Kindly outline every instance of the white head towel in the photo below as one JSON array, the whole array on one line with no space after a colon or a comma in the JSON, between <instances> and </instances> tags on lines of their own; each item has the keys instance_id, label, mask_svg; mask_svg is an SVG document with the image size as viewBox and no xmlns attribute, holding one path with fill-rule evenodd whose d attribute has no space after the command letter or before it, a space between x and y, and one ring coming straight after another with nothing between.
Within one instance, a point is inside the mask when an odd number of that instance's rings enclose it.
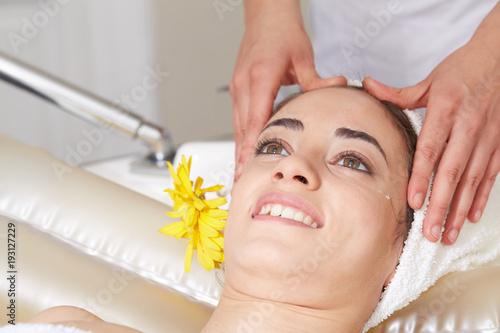
<instances>
[{"instance_id":1,"label":"white head towel","mask_svg":"<svg viewBox=\"0 0 500 333\"><path fill-rule=\"evenodd\" d=\"M6 325L0 328L0 333L92 333L91 331L81 330L75 327L66 326L60 325L56 325L44 323L34 323L30 324L24 323L17 323L14 325Z\"/></svg>"},{"instance_id":2,"label":"white head towel","mask_svg":"<svg viewBox=\"0 0 500 333\"><path fill-rule=\"evenodd\" d=\"M432 175L424 204L421 209L414 212L414 219L394 276L384 292L379 303L364 327L363 332L379 324L394 312L406 306L435 283L441 277L451 272L467 270L481 267L497 258L500 254L500 210L499 189L494 187L488 204L492 209L484 213L480 222L473 224L466 221L455 244L450 246L444 245L440 242L434 243L429 241L424 237L422 229L423 222L429 202L434 175ZM423 116L416 111L405 110L417 134L419 134L423 124Z\"/></svg>"}]
</instances>

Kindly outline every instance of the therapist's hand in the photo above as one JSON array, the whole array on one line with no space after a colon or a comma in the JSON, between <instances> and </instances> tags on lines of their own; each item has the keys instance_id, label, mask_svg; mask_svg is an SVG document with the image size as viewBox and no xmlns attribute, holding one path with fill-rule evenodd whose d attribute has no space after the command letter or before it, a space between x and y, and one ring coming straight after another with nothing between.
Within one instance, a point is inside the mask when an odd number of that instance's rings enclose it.
<instances>
[{"instance_id":1,"label":"therapist's hand","mask_svg":"<svg viewBox=\"0 0 500 333\"><path fill-rule=\"evenodd\" d=\"M364 80L365 88L378 98L391 101L403 108L413 109L427 106L426 116L418 142L408 189L408 202L413 209L419 209L423 203L433 169L438 163L429 207L424 221L423 230L425 237L431 241L437 241L448 210L449 211L441 241L448 245L455 242L466 218L475 223L480 219L496 177L500 170L500 49L492 48L492 42L486 38L473 40L444 59L431 73L427 78L416 85L400 89L388 87L370 78Z\"/></svg>"},{"instance_id":2,"label":"therapist's hand","mask_svg":"<svg viewBox=\"0 0 500 333\"><path fill-rule=\"evenodd\" d=\"M290 0L280 1L276 0L261 2L262 8L252 10L249 5L257 6L259 1L248 1L245 8L246 30L241 43L233 77L230 86L230 92L233 102L233 123L235 132L236 158L235 181L239 178L251 155L256 141L261 131L271 115L274 100L281 85L299 84L304 91L334 84L346 84L345 78L341 77L326 79L321 79L315 70L313 53L311 43L304 29L298 1Z\"/></svg>"}]
</instances>

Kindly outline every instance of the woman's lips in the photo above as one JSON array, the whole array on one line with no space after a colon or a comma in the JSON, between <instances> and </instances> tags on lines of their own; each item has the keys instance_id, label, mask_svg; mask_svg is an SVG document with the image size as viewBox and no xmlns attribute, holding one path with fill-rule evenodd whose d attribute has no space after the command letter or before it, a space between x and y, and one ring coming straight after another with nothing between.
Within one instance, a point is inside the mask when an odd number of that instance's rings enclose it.
<instances>
[{"instance_id":1,"label":"woman's lips","mask_svg":"<svg viewBox=\"0 0 500 333\"><path fill-rule=\"evenodd\" d=\"M257 201L252 213L252 218L261 219L273 219L289 224L314 228L321 228L324 224L318 213L313 207L300 197L295 195L272 191L261 196Z\"/></svg>"}]
</instances>

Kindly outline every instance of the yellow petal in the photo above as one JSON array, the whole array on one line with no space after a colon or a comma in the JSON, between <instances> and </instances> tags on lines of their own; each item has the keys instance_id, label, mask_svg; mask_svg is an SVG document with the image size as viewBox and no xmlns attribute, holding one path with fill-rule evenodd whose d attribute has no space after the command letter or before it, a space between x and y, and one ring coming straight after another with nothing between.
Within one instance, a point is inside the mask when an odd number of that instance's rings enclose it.
<instances>
[{"instance_id":1,"label":"yellow petal","mask_svg":"<svg viewBox=\"0 0 500 333\"><path fill-rule=\"evenodd\" d=\"M190 229L186 229L185 236L184 234L183 238L191 239L193 234L193 229L189 228Z\"/></svg>"},{"instance_id":2,"label":"yellow petal","mask_svg":"<svg viewBox=\"0 0 500 333\"><path fill-rule=\"evenodd\" d=\"M177 218L182 216L184 214L177 212L179 211L175 211L171 212L166 212L166 216L167 215L171 217Z\"/></svg>"},{"instance_id":3,"label":"yellow petal","mask_svg":"<svg viewBox=\"0 0 500 333\"><path fill-rule=\"evenodd\" d=\"M182 196L180 195L179 194L176 190L165 190L165 192L168 192L169 196L174 202L180 200L182 200Z\"/></svg>"},{"instance_id":4,"label":"yellow petal","mask_svg":"<svg viewBox=\"0 0 500 333\"><path fill-rule=\"evenodd\" d=\"M219 191L220 189L224 188L224 185L214 185L216 186L212 186L204 189L201 189L202 193L213 192Z\"/></svg>"},{"instance_id":5,"label":"yellow petal","mask_svg":"<svg viewBox=\"0 0 500 333\"><path fill-rule=\"evenodd\" d=\"M186 163L186 159L185 155L182 155L181 159L181 163L187 170L189 174L190 171L192 159L192 156L189 157L189 161L187 162Z\"/></svg>"},{"instance_id":6,"label":"yellow petal","mask_svg":"<svg viewBox=\"0 0 500 333\"><path fill-rule=\"evenodd\" d=\"M191 206L188 202L183 201L181 202L176 202L176 204L174 206L174 210L175 210L180 213L178 214L183 214L183 215L187 214Z\"/></svg>"},{"instance_id":7,"label":"yellow petal","mask_svg":"<svg viewBox=\"0 0 500 333\"><path fill-rule=\"evenodd\" d=\"M196 197L195 197L193 201L194 205L195 206L197 210L201 211L204 207L205 209L205 205L203 201Z\"/></svg>"},{"instance_id":8,"label":"yellow petal","mask_svg":"<svg viewBox=\"0 0 500 333\"><path fill-rule=\"evenodd\" d=\"M176 236L178 238L185 238L189 239L192 238L193 229L191 228L186 228L183 233L179 232Z\"/></svg>"},{"instance_id":9,"label":"yellow petal","mask_svg":"<svg viewBox=\"0 0 500 333\"><path fill-rule=\"evenodd\" d=\"M225 225L225 222L218 219L214 218L207 214L203 212L201 212L199 217L201 222L205 223L211 227L218 230L224 229Z\"/></svg>"},{"instance_id":10,"label":"yellow petal","mask_svg":"<svg viewBox=\"0 0 500 333\"><path fill-rule=\"evenodd\" d=\"M167 189L165 190L164 191L164 192L168 192L170 195L175 196L179 195L178 191L174 189Z\"/></svg>"},{"instance_id":11,"label":"yellow petal","mask_svg":"<svg viewBox=\"0 0 500 333\"><path fill-rule=\"evenodd\" d=\"M167 166L168 164L169 171L174 181L174 184L180 184L180 180L175 172L175 171L172 165L168 160L167 162Z\"/></svg>"},{"instance_id":12,"label":"yellow petal","mask_svg":"<svg viewBox=\"0 0 500 333\"><path fill-rule=\"evenodd\" d=\"M224 236L220 231L218 237L211 237L211 240L214 242L222 249L224 248Z\"/></svg>"},{"instance_id":13,"label":"yellow petal","mask_svg":"<svg viewBox=\"0 0 500 333\"><path fill-rule=\"evenodd\" d=\"M199 247L200 237L200 232L198 230L194 229L192 234L192 238L193 248L196 249Z\"/></svg>"},{"instance_id":14,"label":"yellow petal","mask_svg":"<svg viewBox=\"0 0 500 333\"><path fill-rule=\"evenodd\" d=\"M174 236L179 233L182 232L183 232L187 229L184 226L184 222L180 221L182 222L178 222L167 225L158 230L160 232L168 236Z\"/></svg>"},{"instance_id":15,"label":"yellow petal","mask_svg":"<svg viewBox=\"0 0 500 333\"><path fill-rule=\"evenodd\" d=\"M225 220L227 219L228 212L227 210L217 209L210 209L204 212L204 213L216 219L220 219Z\"/></svg>"},{"instance_id":16,"label":"yellow petal","mask_svg":"<svg viewBox=\"0 0 500 333\"><path fill-rule=\"evenodd\" d=\"M220 251L221 249L221 248L218 243L213 241L210 237L204 236L206 235L201 234L200 237L203 247L203 248L208 249L210 249L214 251Z\"/></svg>"},{"instance_id":17,"label":"yellow petal","mask_svg":"<svg viewBox=\"0 0 500 333\"><path fill-rule=\"evenodd\" d=\"M207 248L205 248L205 254L210 257L213 261L220 262L224 262L224 255L222 251L217 251Z\"/></svg>"},{"instance_id":18,"label":"yellow petal","mask_svg":"<svg viewBox=\"0 0 500 333\"><path fill-rule=\"evenodd\" d=\"M214 261L206 254L205 253L202 248L198 248L197 250L197 254L198 260L202 266L203 267L208 271L210 271L210 269L214 268Z\"/></svg>"},{"instance_id":19,"label":"yellow petal","mask_svg":"<svg viewBox=\"0 0 500 333\"><path fill-rule=\"evenodd\" d=\"M185 188L183 184L181 183L177 184L175 184L175 188L174 190L176 194L175 195L181 198L185 198L189 197L188 193Z\"/></svg>"},{"instance_id":20,"label":"yellow petal","mask_svg":"<svg viewBox=\"0 0 500 333\"><path fill-rule=\"evenodd\" d=\"M205 204L211 208L216 208L227 203L227 201L226 199L222 197L218 197L210 200L205 200Z\"/></svg>"},{"instance_id":21,"label":"yellow petal","mask_svg":"<svg viewBox=\"0 0 500 333\"><path fill-rule=\"evenodd\" d=\"M199 223L199 231L203 234L209 237L217 237L218 235L218 231L207 224L205 223Z\"/></svg>"},{"instance_id":22,"label":"yellow petal","mask_svg":"<svg viewBox=\"0 0 500 333\"><path fill-rule=\"evenodd\" d=\"M225 261L224 253L221 251L215 251L208 249L207 250L205 253L214 263L221 263Z\"/></svg>"},{"instance_id":23,"label":"yellow petal","mask_svg":"<svg viewBox=\"0 0 500 333\"><path fill-rule=\"evenodd\" d=\"M186 184L191 182L189 179L190 172L189 171L185 165L180 165L178 169L177 175L181 181L182 185L185 186Z\"/></svg>"},{"instance_id":24,"label":"yellow petal","mask_svg":"<svg viewBox=\"0 0 500 333\"><path fill-rule=\"evenodd\" d=\"M181 182L183 188L185 192L185 194L190 195L188 196L192 198L194 195L194 193L192 191L192 184L190 180L189 179L189 173L183 168L178 172L178 176Z\"/></svg>"},{"instance_id":25,"label":"yellow petal","mask_svg":"<svg viewBox=\"0 0 500 333\"><path fill-rule=\"evenodd\" d=\"M190 207L185 217L186 226L189 227L193 227L197 224L199 215L199 211L197 211L195 207Z\"/></svg>"},{"instance_id":26,"label":"yellow petal","mask_svg":"<svg viewBox=\"0 0 500 333\"><path fill-rule=\"evenodd\" d=\"M203 181L204 180L200 177L198 177L195 183L195 187L194 191L196 195L200 195L199 194Z\"/></svg>"}]
</instances>

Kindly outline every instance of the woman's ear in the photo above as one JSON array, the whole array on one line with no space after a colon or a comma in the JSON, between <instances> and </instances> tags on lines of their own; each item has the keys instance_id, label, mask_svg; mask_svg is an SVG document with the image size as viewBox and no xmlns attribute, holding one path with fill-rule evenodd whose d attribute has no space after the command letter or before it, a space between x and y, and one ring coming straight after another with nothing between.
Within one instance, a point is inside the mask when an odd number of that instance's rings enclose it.
<instances>
[{"instance_id":1,"label":"woman's ear","mask_svg":"<svg viewBox=\"0 0 500 333\"><path fill-rule=\"evenodd\" d=\"M387 278L384 283L384 291L387 286L388 286L395 274L397 266L399 265L397 263L396 265L390 274Z\"/></svg>"},{"instance_id":2,"label":"woman's ear","mask_svg":"<svg viewBox=\"0 0 500 333\"><path fill-rule=\"evenodd\" d=\"M395 274L398 266L399 264L399 259L401 255L403 250L403 246L401 244L401 247L397 253L398 253L397 257L395 258L395 262L394 267L386 279L384 283L384 285L383 289L386 290L384 289L388 286Z\"/></svg>"}]
</instances>

